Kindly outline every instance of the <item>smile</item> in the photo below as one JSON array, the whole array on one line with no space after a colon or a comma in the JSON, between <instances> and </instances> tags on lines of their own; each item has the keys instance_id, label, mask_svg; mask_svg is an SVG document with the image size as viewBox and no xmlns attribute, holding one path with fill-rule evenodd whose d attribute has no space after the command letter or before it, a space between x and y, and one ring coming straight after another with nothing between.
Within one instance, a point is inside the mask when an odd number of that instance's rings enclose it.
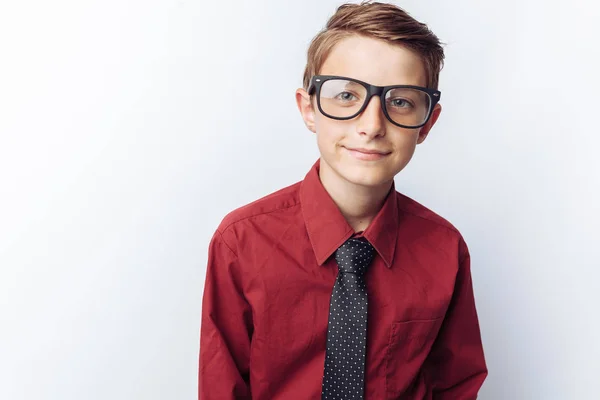
<instances>
[{"instance_id":1,"label":"smile","mask_svg":"<svg viewBox=\"0 0 600 400\"><path fill-rule=\"evenodd\" d=\"M354 157L360 160L371 161L381 160L386 157L391 153L387 153L376 150L358 149L351 149L344 147L344 149Z\"/></svg>"}]
</instances>

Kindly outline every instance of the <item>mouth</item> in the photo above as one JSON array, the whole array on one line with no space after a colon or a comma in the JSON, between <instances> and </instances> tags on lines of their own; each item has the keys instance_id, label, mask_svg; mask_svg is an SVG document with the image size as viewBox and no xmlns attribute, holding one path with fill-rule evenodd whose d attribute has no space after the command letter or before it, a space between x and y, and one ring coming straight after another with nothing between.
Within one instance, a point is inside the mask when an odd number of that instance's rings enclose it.
<instances>
[{"instance_id":1,"label":"mouth","mask_svg":"<svg viewBox=\"0 0 600 400\"><path fill-rule=\"evenodd\" d=\"M374 149L356 148L352 148L344 147L352 156L358 159L362 160L373 161L382 159L392 153L380 150Z\"/></svg>"}]
</instances>

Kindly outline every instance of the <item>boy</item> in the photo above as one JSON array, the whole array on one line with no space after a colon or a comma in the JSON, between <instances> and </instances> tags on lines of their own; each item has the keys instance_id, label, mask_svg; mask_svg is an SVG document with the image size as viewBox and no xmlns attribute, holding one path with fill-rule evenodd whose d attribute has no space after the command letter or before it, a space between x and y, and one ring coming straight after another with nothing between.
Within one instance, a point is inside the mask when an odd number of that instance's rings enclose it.
<instances>
[{"instance_id":1,"label":"boy","mask_svg":"<svg viewBox=\"0 0 600 400\"><path fill-rule=\"evenodd\" d=\"M303 87L296 92L297 105L308 129L316 134L320 156L303 180L227 214L211 239L202 308L199 381L199 398L206 400L247 399L263 400L326 399L475 399L487 374L471 282L469 249L454 225L420 204L395 190L394 178L409 162L417 144L422 143L440 115L438 79L444 56L438 37L395 5L375 3L341 5L309 47Z\"/></svg>"}]
</instances>

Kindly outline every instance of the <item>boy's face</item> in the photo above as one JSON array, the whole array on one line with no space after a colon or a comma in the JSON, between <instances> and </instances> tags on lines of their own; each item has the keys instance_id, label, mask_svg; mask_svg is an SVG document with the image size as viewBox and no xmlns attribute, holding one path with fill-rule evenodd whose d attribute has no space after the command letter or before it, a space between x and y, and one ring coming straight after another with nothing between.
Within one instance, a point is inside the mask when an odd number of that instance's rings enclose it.
<instances>
[{"instance_id":1,"label":"boy's face","mask_svg":"<svg viewBox=\"0 0 600 400\"><path fill-rule=\"evenodd\" d=\"M381 108L381 99L373 95L364 111L355 118L348 120L335 120L323 115L317 108L315 95L312 102L306 91L302 88L296 91L297 104L307 127L317 135L317 142L321 157L321 168L331 169L336 175L349 182L365 186L387 186L400 171L407 165L415 151L416 145L424 141L429 131L436 121L441 111L441 105L437 104L427 124L420 128L413 129L398 127L387 120ZM377 86L396 85L407 85L426 86L426 74L421 58L410 50L375 39L355 35L341 41L332 50L321 69L318 75L334 75L354 78ZM376 159L365 159L364 155L350 150L359 148L381 151L386 154Z\"/></svg>"}]
</instances>

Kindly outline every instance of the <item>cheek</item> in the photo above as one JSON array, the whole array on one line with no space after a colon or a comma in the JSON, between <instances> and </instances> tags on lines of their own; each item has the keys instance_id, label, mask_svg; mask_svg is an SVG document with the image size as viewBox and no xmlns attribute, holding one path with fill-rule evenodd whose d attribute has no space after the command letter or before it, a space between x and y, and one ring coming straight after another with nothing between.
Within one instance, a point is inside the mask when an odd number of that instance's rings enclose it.
<instances>
[{"instance_id":1,"label":"cheek","mask_svg":"<svg viewBox=\"0 0 600 400\"><path fill-rule=\"evenodd\" d=\"M394 137L394 146L396 149L407 150L412 150L415 146L417 142L419 135L419 129L402 129L397 131Z\"/></svg>"},{"instance_id":2,"label":"cheek","mask_svg":"<svg viewBox=\"0 0 600 400\"><path fill-rule=\"evenodd\" d=\"M410 130L406 129L399 133L396 138L394 142L394 146L397 156L397 163L403 168L412 158L416 149L417 142L419 134L419 130Z\"/></svg>"},{"instance_id":3,"label":"cheek","mask_svg":"<svg viewBox=\"0 0 600 400\"><path fill-rule=\"evenodd\" d=\"M315 124L317 135L317 141L320 146L328 146L328 150L333 150L333 147L341 143L346 135L345 133L347 128L338 123L337 122L322 116L315 120Z\"/></svg>"}]
</instances>

